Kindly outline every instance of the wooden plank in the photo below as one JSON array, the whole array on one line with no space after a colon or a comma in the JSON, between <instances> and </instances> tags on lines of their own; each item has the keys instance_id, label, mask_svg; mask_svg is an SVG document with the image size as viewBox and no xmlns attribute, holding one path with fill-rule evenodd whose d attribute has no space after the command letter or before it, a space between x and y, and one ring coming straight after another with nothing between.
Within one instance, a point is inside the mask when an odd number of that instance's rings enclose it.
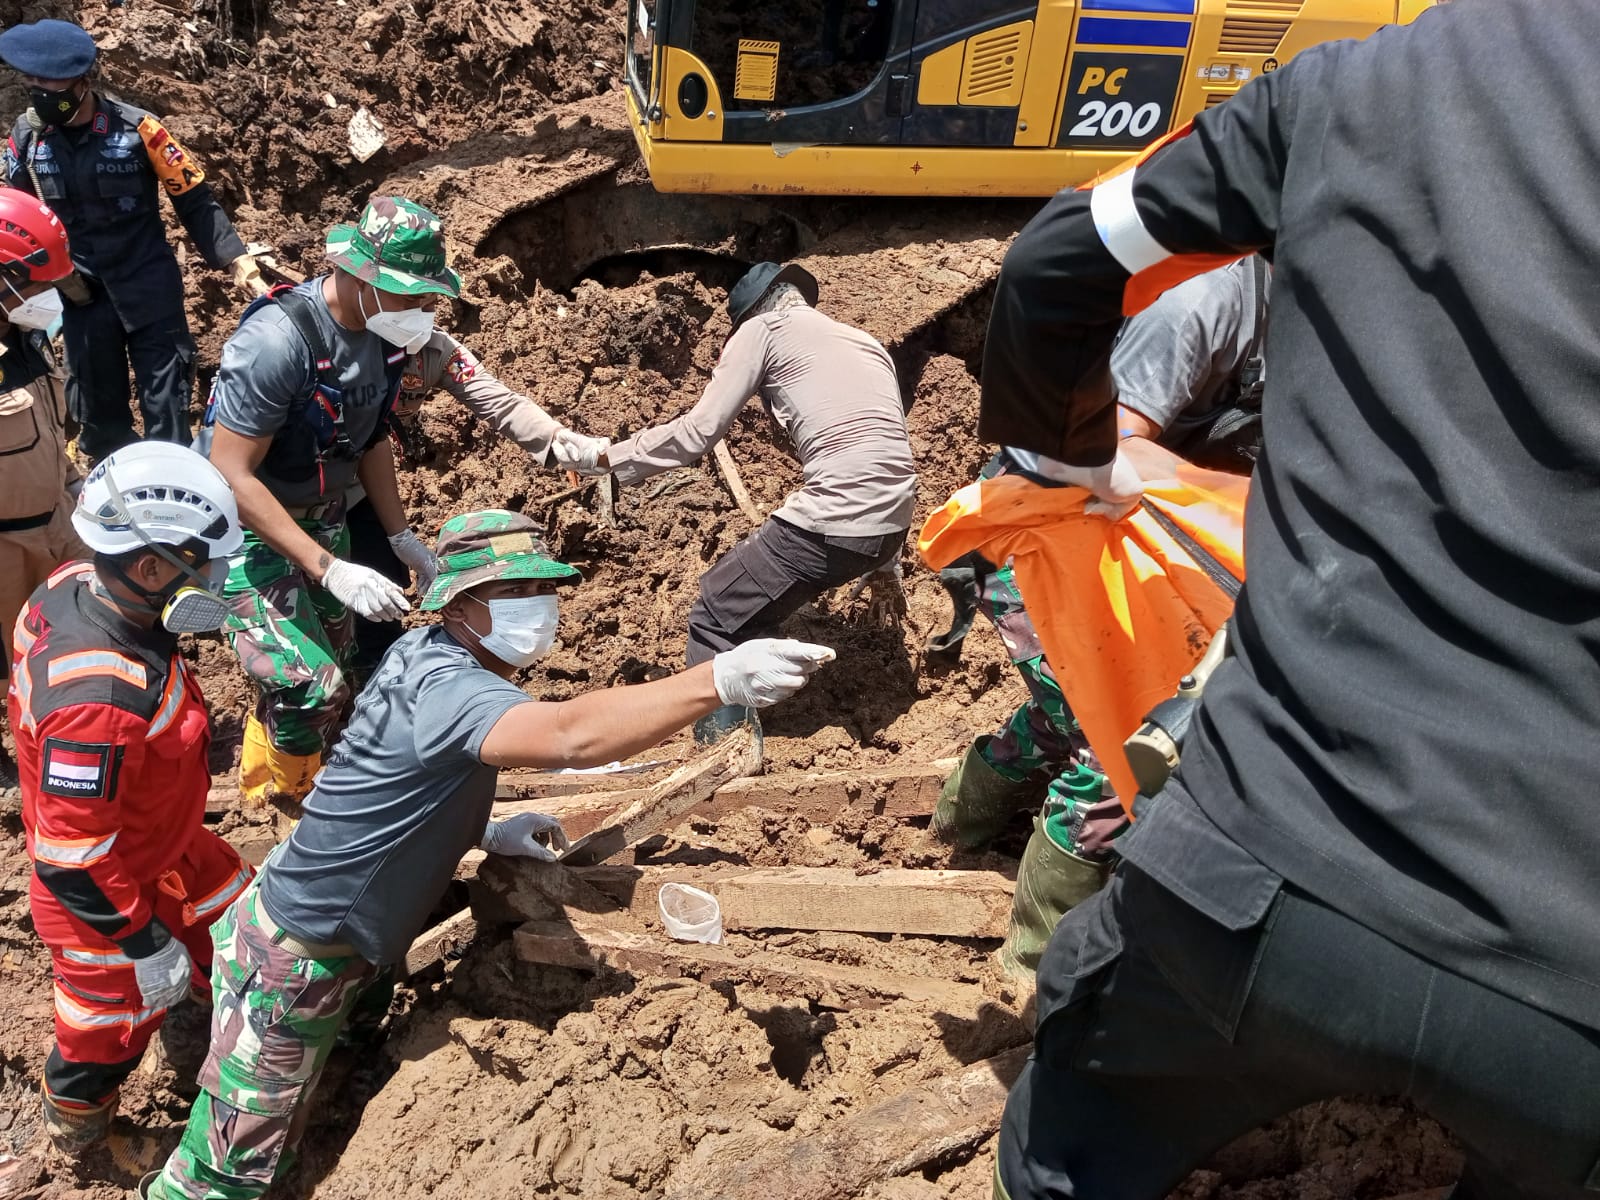
<instances>
[{"instance_id":1,"label":"wooden plank","mask_svg":"<svg viewBox=\"0 0 1600 1200\"><path fill-rule=\"evenodd\" d=\"M565 910L576 916L593 913L609 926L624 912L638 923L656 925L660 885L671 882L691 884L718 897L726 929L783 929L983 938L1003 938L1008 924L1015 882L999 872L889 869L861 876L845 868L753 868L737 866L602 866L573 870L526 860L500 859L490 871L480 868L474 894L475 908L500 920L554 920Z\"/></svg>"},{"instance_id":2,"label":"wooden plank","mask_svg":"<svg viewBox=\"0 0 1600 1200\"><path fill-rule=\"evenodd\" d=\"M462 910L422 934L414 941L405 958L405 974L412 977L440 962L472 941L477 932L477 924L470 910Z\"/></svg>"},{"instance_id":3,"label":"wooden plank","mask_svg":"<svg viewBox=\"0 0 1600 1200\"><path fill-rule=\"evenodd\" d=\"M638 932L643 926L629 903L592 886L591 875L602 868L583 870L522 858L488 855L478 864L475 877L469 881L469 895L473 912L480 921L498 923L563 920L565 913L590 914L603 918L604 925Z\"/></svg>"},{"instance_id":4,"label":"wooden plank","mask_svg":"<svg viewBox=\"0 0 1600 1200\"><path fill-rule=\"evenodd\" d=\"M820 1127L758 1148L733 1140L722 1150L678 1172L666 1200L792 1200L853 1200L875 1183L902 1176L954 1154L973 1151L998 1131L1007 1094L1031 1050L1023 1045L958 1072L929 1081Z\"/></svg>"},{"instance_id":5,"label":"wooden plank","mask_svg":"<svg viewBox=\"0 0 1600 1200\"><path fill-rule=\"evenodd\" d=\"M758 525L764 521L763 514L753 501L743 481L742 476L729 448L724 440L718 440L713 447L713 455L723 480L738 507L751 522Z\"/></svg>"},{"instance_id":6,"label":"wooden plank","mask_svg":"<svg viewBox=\"0 0 1600 1200\"><path fill-rule=\"evenodd\" d=\"M757 871L727 879L709 888L721 903L725 928L815 930L986 938L1005 937L1015 883L997 872L889 869L862 876L848 869L782 868Z\"/></svg>"},{"instance_id":7,"label":"wooden plank","mask_svg":"<svg viewBox=\"0 0 1600 1200\"><path fill-rule=\"evenodd\" d=\"M716 792L722 784L760 770L761 748L759 738L748 728L735 731L649 789L636 801L607 819L605 826L575 841L562 860L583 865L598 863L656 833L676 825L687 812Z\"/></svg>"},{"instance_id":8,"label":"wooden plank","mask_svg":"<svg viewBox=\"0 0 1600 1200\"><path fill-rule=\"evenodd\" d=\"M830 772L787 772L736 779L722 785L693 811L694 816L717 822L746 807L759 807L787 815L799 815L817 824L830 824L845 809L867 807L876 814L899 819L930 816L945 778L956 768L957 759L945 759L926 764L864 771ZM649 789L587 792L542 798L503 799L494 805L496 818L523 811L540 811L559 818L570 837L580 837L596 828L607 813L649 795Z\"/></svg>"},{"instance_id":9,"label":"wooden plank","mask_svg":"<svg viewBox=\"0 0 1600 1200\"><path fill-rule=\"evenodd\" d=\"M752 983L766 990L807 999L829 1008L871 1007L902 998L937 1005L940 1011L973 1019L985 1000L983 989L974 985L810 960L766 949L672 942L660 936L553 921L525 923L514 932L514 952L525 961L586 970L611 969L635 975L695 978L708 983Z\"/></svg>"}]
</instances>

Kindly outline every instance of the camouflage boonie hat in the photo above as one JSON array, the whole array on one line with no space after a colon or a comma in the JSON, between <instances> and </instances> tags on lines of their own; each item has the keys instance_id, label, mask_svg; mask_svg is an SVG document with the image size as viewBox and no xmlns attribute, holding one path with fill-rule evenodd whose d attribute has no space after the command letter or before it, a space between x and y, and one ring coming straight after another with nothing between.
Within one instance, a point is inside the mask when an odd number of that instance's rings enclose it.
<instances>
[{"instance_id":1,"label":"camouflage boonie hat","mask_svg":"<svg viewBox=\"0 0 1600 1200\"><path fill-rule=\"evenodd\" d=\"M355 225L337 225L327 234L326 255L333 264L382 290L407 295L438 293L454 298L459 296L461 277L446 264L442 221L434 213L403 197L389 196L372 199Z\"/></svg>"},{"instance_id":2,"label":"camouflage boonie hat","mask_svg":"<svg viewBox=\"0 0 1600 1200\"><path fill-rule=\"evenodd\" d=\"M577 569L549 558L548 549L532 521L525 516L504 510L485 510L452 517L441 527L435 549L440 571L420 607L425 611L436 611L466 589L490 581L541 579L574 584L581 578Z\"/></svg>"}]
</instances>

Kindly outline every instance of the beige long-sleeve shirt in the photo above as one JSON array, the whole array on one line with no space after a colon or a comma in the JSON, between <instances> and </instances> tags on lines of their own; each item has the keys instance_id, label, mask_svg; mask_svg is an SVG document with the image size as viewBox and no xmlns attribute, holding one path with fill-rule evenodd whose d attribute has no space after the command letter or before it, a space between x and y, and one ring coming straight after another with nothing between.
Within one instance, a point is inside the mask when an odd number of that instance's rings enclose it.
<instances>
[{"instance_id":1,"label":"beige long-sleeve shirt","mask_svg":"<svg viewBox=\"0 0 1600 1200\"><path fill-rule=\"evenodd\" d=\"M475 355L450 335L440 329L408 365L403 378L396 408L403 414L415 413L428 394L440 386L501 435L519 443L540 465L549 465L549 450L560 423L529 398L511 389L483 367Z\"/></svg>"},{"instance_id":2,"label":"beige long-sleeve shirt","mask_svg":"<svg viewBox=\"0 0 1600 1200\"><path fill-rule=\"evenodd\" d=\"M827 535L865 537L901 532L911 525L916 479L903 406L893 364L883 346L866 333L836 321L810 307L795 307L750 318L731 337L700 401L688 413L612 446L608 456L615 475L625 486L695 461L726 434L734 418L752 393L759 393L770 414L792 439L802 464L803 484L774 515L804 529Z\"/></svg>"}]
</instances>

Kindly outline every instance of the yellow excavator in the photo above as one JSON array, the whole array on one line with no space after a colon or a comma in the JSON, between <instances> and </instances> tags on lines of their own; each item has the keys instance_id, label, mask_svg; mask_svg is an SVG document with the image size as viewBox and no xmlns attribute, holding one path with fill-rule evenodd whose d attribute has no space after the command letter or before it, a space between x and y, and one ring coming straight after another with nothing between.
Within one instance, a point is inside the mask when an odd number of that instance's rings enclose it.
<instances>
[{"instance_id":1,"label":"yellow excavator","mask_svg":"<svg viewBox=\"0 0 1600 1200\"><path fill-rule=\"evenodd\" d=\"M1366 36L1383 25L1410 21L1435 0L1043 0L1031 5L1012 0L628 0L627 98L634 130L656 189L667 192L856 195L1035 196L1084 182L1313 45L1336 38Z\"/></svg>"}]
</instances>

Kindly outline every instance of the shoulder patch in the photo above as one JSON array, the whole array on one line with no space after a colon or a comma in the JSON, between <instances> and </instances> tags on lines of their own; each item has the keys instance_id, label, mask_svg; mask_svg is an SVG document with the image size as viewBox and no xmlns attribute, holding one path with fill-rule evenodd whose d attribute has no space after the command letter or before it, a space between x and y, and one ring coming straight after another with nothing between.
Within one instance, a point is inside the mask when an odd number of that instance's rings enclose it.
<instances>
[{"instance_id":1,"label":"shoulder patch","mask_svg":"<svg viewBox=\"0 0 1600 1200\"><path fill-rule=\"evenodd\" d=\"M465 384L477 375L478 363L474 356L463 347L458 345L446 364L445 369L451 380L458 384Z\"/></svg>"},{"instance_id":2,"label":"shoulder patch","mask_svg":"<svg viewBox=\"0 0 1600 1200\"><path fill-rule=\"evenodd\" d=\"M103 743L86 743L50 737L45 739L41 760L41 776L40 789L45 794L74 799L109 799L115 792L117 775L122 761L122 747Z\"/></svg>"},{"instance_id":3,"label":"shoulder patch","mask_svg":"<svg viewBox=\"0 0 1600 1200\"><path fill-rule=\"evenodd\" d=\"M170 196L181 196L206 181L206 175L202 168L161 123L152 116L146 115L138 123L138 133L145 146L147 156L163 186Z\"/></svg>"}]
</instances>

